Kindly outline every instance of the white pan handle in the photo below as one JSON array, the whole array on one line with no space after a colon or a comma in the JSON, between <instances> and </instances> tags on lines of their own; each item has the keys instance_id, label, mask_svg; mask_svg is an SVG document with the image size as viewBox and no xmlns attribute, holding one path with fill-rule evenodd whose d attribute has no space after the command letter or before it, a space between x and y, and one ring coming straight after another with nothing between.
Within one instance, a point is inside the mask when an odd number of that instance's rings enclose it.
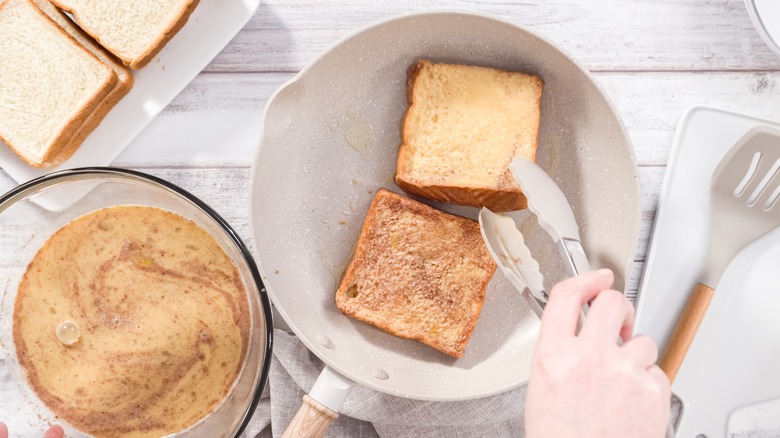
<instances>
[{"instance_id":1,"label":"white pan handle","mask_svg":"<svg viewBox=\"0 0 780 438\"><path fill-rule=\"evenodd\" d=\"M283 434L283 438L320 438L324 436L332 420L338 418L338 412L349 394L354 384L351 380L345 378L328 367L325 367L309 393L303 397L303 404Z\"/></svg>"}]
</instances>

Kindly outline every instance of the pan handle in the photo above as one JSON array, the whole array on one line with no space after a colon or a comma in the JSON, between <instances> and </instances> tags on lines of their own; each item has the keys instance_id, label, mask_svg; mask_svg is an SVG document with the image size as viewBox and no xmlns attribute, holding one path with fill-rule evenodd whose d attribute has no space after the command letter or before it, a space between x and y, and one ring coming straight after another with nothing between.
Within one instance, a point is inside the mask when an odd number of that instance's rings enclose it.
<instances>
[{"instance_id":1,"label":"pan handle","mask_svg":"<svg viewBox=\"0 0 780 438\"><path fill-rule=\"evenodd\" d=\"M337 419L339 410L349 394L354 384L351 380L345 378L328 367L325 367L309 393L303 397L303 404L283 434L283 438L320 438L324 436L332 420Z\"/></svg>"},{"instance_id":2,"label":"pan handle","mask_svg":"<svg viewBox=\"0 0 780 438\"><path fill-rule=\"evenodd\" d=\"M668 343L662 358L659 362L659 366L666 374L670 382L674 382L676 376L685 358L714 295L713 289L699 282L692 292Z\"/></svg>"}]
</instances>

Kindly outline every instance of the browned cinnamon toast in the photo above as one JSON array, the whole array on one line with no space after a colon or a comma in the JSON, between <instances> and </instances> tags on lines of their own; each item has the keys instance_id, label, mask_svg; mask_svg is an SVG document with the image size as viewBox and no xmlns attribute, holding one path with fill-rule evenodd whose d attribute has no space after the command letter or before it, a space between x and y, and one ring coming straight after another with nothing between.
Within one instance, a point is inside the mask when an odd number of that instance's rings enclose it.
<instances>
[{"instance_id":1,"label":"browned cinnamon toast","mask_svg":"<svg viewBox=\"0 0 780 438\"><path fill-rule=\"evenodd\" d=\"M369 209L361 231L353 259L348 266L336 294L336 305L346 315L368 323L396 336L419 341L454 357L462 357L483 305L487 284L497 268L481 237L478 222L445 213L417 201L382 189L377 192Z\"/></svg>"}]
</instances>

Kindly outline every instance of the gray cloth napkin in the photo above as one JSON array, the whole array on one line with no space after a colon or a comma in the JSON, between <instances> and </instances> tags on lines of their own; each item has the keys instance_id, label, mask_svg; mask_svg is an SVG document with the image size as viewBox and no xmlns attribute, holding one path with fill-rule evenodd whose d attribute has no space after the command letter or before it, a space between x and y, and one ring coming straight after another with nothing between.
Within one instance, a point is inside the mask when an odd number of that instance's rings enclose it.
<instances>
[{"instance_id":1,"label":"gray cloth napkin","mask_svg":"<svg viewBox=\"0 0 780 438\"><path fill-rule=\"evenodd\" d=\"M380 437L384 438L407 437L437 438L442 437L524 437L523 412L526 394L526 386L497 395L476 400L457 402L436 402L412 400L389 395L356 385L341 409L339 418L331 423L326 437ZM247 438L280 437L300 406L304 394L311 388L324 366L295 336L281 330L274 330L274 349L268 385L259 405L243 435Z\"/></svg>"}]
</instances>

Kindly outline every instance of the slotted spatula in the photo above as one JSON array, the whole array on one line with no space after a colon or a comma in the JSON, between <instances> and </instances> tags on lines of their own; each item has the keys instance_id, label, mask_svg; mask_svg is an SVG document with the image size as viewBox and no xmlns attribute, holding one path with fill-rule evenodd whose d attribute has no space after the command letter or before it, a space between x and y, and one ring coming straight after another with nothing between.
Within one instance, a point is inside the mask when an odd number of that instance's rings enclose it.
<instances>
[{"instance_id":1,"label":"slotted spatula","mask_svg":"<svg viewBox=\"0 0 780 438\"><path fill-rule=\"evenodd\" d=\"M761 126L750 130L732 147L717 166L712 176L710 215L711 219L710 240L710 249L707 262L669 341L659 365L666 373L670 381L674 380L702 321L723 273L740 251L775 228L780 224L780 131Z\"/></svg>"}]
</instances>

